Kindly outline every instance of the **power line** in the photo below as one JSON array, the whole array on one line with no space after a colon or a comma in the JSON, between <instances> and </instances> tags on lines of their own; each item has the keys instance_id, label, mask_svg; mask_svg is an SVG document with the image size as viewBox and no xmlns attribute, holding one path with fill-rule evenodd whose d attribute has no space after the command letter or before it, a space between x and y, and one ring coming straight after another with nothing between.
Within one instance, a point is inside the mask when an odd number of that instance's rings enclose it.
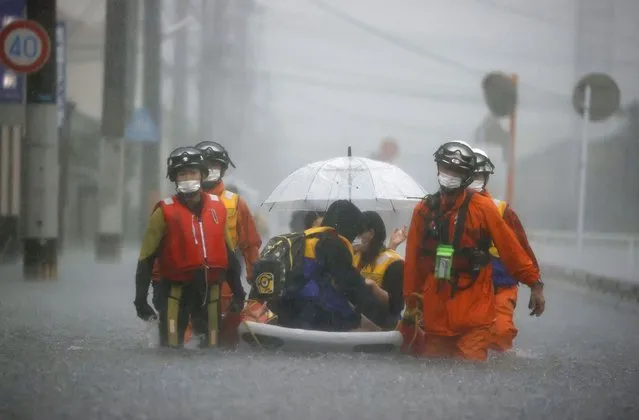
<instances>
[{"instance_id":1,"label":"power line","mask_svg":"<svg viewBox=\"0 0 639 420\"><path fill-rule=\"evenodd\" d=\"M433 126L417 126L404 122L377 116L363 114L329 104L313 99L306 95L303 95L300 102L304 104L310 103L328 110L343 117L346 116L366 121L370 123L374 122L380 125L384 125L413 130L418 132L433 131ZM434 129L440 131L442 127L439 127Z\"/></svg>"},{"instance_id":2,"label":"power line","mask_svg":"<svg viewBox=\"0 0 639 420\"><path fill-rule=\"evenodd\" d=\"M439 54L430 50L413 45L400 38L396 37L329 5L322 0L307 0L327 13L356 27L364 31L395 46L419 56L448 66L475 76L483 77L487 74L485 70L479 69ZM521 86L525 86L555 97L567 100L568 96L523 82L519 82Z\"/></svg>"},{"instance_id":3,"label":"power line","mask_svg":"<svg viewBox=\"0 0 639 420\"><path fill-rule=\"evenodd\" d=\"M428 99L442 102L463 103L476 102L481 99L478 95L438 93L430 91L396 87L385 87L377 85L346 82L333 82L323 79L305 75L279 71L259 69L247 67L241 70L260 75L265 75L288 82L301 84L316 87L320 87L348 92L359 93L393 95L421 99ZM231 67L226 67L222 77L236 77L240 69ZM165 61L162 67L169 75L175 72L171 64Z\"/></svg>"},{"instance_id":4,"label":"power line","mask_svg":"<svg viewBox=\"0 0 639 420\"><path fill-rule=\"evenodd\" d=\"M518 48L517 53L500 49L496 49L493 45L487 48L474 46L465 46L461 48L450 48L455 50L464 54L480 54L484 57L495 58L502 60L503 58L516 60L519 65L534 65L542 62L546 66L574 66L574 60L563 54L559 57L555 56L544 56L546 57L533 56ZM301 29L303 37L327 41L326 33L315 33L309 32L307 23L296 21L293 26L290 21L284 20L283 23L278 22L277 29L294 33L297 38L299 38ZM626 58L626 59L615 58L612 61L615 65L636 67L639 63L639 59ZM331 34L338 38L343 36L339 34ZM347 73L343 70L340 70L341 73ZM329 70L335 72L335 68Z\"/></svg>"},{"instance_id":5,"label":"power line","mask_svg":"<svg viewBox=\"0 0 639 420\"><path fill-rule=\"evenodd\" d=\"M531 13L527 11L513 7L509 5L492 0L470 0L478 4L496 9L498 9L510 14L519 16L558 28L570 32L574 32L567 27L568 22L561 22L561 21ZM625 35L619 35L619 37L633 45L639 41L639 38Z\"/></svg>"},{"instance_id":6,"label":"power line","mask_svg":"<svg viewBox=\"0 0 639 420\"><path fill-rule=\"evenodd\" d=\"M344 92L370 94L373 95L377 94L419 99L424 99L436 102L464 104L481 103L481 97L479 93L459 93L455 94L447 93L440 93L425 89L406 88L387 86L387 87L376 84L354 83L350 82L332 81L302 74L298 74L268 69L263 69L247 67L242 69L226 66L223 73L219 77L228 77L232 78L238 75L240 70L263 76L265 75L277 80L309 86L325 88ZM175 70L170 62L164 61L162 67L164 71L170 75L174 74ZM542 103L537 105L542 106L546 109L553 104ZM188 71L191 73L197 64Z\"/></svg>"},{"instance_id":7,"label":"power line","mask_svg":"<svg viewBox=\"0 0 639 420\"><path fill-rule=\"evenodd\" d=\"M345 82L333 82L302 75L272 71L267 71L270 76L289 82L298 83L310 86L320 87L358 93L380 94L401 96L413 98L435 100L433 101L460 103L467 103L480 100L479 95L469 95L439 94L435 92L423 90L381 87L378 85L370 85Z\"/></svg>"},{"instance_id":8,"label":"power line","mask_svg":"<svg viewBox=\"0 0 639 420\"><path fill-rule=\"evenodd\" d=\"M566 22L561 22L557 20L543 16L533 14L527 11L522 10L493 0L470 0L476 3L484 6L488 6L497 9L499 9L508 13L526 18L530 20L534 20L543 23L563 28L563 26L569 24Z\"/></svg>"}]
</instances>

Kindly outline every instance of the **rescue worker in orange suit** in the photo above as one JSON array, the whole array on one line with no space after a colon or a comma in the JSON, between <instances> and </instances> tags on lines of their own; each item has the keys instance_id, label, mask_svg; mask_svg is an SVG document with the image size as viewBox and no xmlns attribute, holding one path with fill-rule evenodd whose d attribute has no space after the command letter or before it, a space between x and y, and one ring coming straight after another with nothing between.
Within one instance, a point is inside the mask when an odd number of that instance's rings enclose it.
<instances>
[{"instance_id":1,"label":"rescue worker in orange suit","mask_svg":"<svg viewBox=\"0 0 639 420\"><path fill-rule=\"evenodd\" d=\"M355 252L353 263L358 269L375 296L386 310L380 319L371 319L371 321L384 329L394 329L399 321L404 304L403 293L403 284L404 262L401 256L393 249L385 247L386 235L386 228L380 215L374 211L364 211L363 216L363 232L353 241L353 248Z\"/></svg>"},{"instance_id":2,"label":"rescue worker in orange suit","mask_svg":"<svg viewBox=\"0 0 639 420\"><path fill-rule=\"evenodd\" d=\"M496 247L506 268L523 283L531 288L530 308L532 315L542 315L545 306L543 287L538 270L522 248L514 234L501 217L491 199L466 189L473 179L476 158L471 148L458 142L449 142L438 148L434 155L438 171L439 191L426 197L414 209L407 239L404 278L404 295L407 309L399 328L407 341L412 339L402 329L404 324L419 325L422 319L425 337L418 347L404 349L421 356L450 357L479 361L486 360L491 337L491 329L496 317L489 249L492 240Z\"/></svg>"},{"instance_id":3,"label":"rescue worker in orange suit","mask_svg":"<svg viewBox=\"0 0 639 420\"><path fill-rule=\"evenodd\" d=\"M511 349L518 331L514 324L513 318L518 296L518 281L508 274L496 248L492 246L490 250L492 262L492 274L496 308L496 318L492 333L492 340L490 348L499 352L503 352ZM533 263L535 267L539 268L538 263L529 243L523 226L518 216L512 208L504 201L492 198L486 189L490 175L494 173L494 166L486 153L480 149L473 149L477 160L477 164L473 180L468 189L492 199L496 206L500 215L516 236L520 244Z\"/></svg>"},{"instance_id":4,"label":"rescue worker in orange suit","mask_svg":"<svg viewBox=\"0 0 639 420\"><path fill-rule=\"evenodd\" d=\"M204 190L209 193L218 196L227 208L229 230L234 252L239 250L243 256L247 279L251 279L253 264L259 259L259 252L262 242L250 209L245 200L237 194L225 189L223 178L229 166L235 167L224 147L218 143L210 141L203 141L194 146L202 152L209 170L209 174L204 180L202 185ZM232 295L230 288L225 284L222 289L222 311L226 312L231 301Z\"/></svg>"},{"instance_id":5,"label":"rescue worker in orange suit","mask_svg":"<svg viewBox=\"0 0 639 420\"><path fill-rule=\"evenodd\" d=\"M134 303L138 317L146 321L157 316L148 303L147 298L153 265L157 258L160 280L154 292L154 304L159 313L160 346L180 347L183 343L185 332L190 318L195 332L199 337L201 347L218 345L220 314L220 283L227 281L233 291L235 312L239 312L242 308L245 296L240 280L239 262L232 252L228 230L226 208L217 196L201 191L201 182L209 173L202 154L197 148L185 147L173 150L167 161L167 177L176 184L177 194L158 202L152 214L142 244L136 272L136 293Z\"/></svg>"}]
</instances>

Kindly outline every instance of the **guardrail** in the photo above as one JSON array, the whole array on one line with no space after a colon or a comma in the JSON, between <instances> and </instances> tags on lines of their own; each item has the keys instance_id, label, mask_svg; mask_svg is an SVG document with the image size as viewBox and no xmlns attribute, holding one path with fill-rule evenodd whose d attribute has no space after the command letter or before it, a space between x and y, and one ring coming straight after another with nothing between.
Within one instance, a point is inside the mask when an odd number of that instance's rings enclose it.
<instances>
[{"instance_id":1,"label":"guardrail","mask_svg":"<svg viewBox=\"0 0 639 420\"><path fill-rule=\"evenodd\" d=\"M598 233L592 232L584 233L581 254L578 250L576 231L556 231L534 230L527 232L529 239L534 244L536 253L541 254L539 259L558 264L562 262L557 260L563 258L567 266L574 268L578 265L591 271L597 271L597 274L610 274L608 270L614 270L616 274L622 274L626 277L636 278L635 271L637 265L639 242L639 235L634 235L614 233ZM553 255L557 253L557 258Z\"/></svg>"}]
</instances>

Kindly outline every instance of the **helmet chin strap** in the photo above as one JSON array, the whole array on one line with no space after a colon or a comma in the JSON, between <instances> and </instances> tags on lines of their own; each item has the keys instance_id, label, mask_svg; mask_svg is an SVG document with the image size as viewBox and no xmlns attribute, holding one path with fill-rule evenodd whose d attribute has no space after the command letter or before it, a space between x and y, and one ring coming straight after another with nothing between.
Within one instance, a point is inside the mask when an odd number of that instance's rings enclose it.
<instances>
[{"instance_id":1,"label":"helmet chin strap","mask_svg":"<svg viewBox=\"0 0 639 420\"><path fill-rule=\"evenodd\" d=\"M177 193L185 198L194 198L194 197L199 195L200 191L199 189L198 191L192 192L179 192Z\"/></svg>"},{"instance_id":2,"label":"helmet chin strap","mask_svg":"<svg viewBox=\"0 0 639 420\"><path fill-rule=\"evenodd\" d=\"M450 196L456 195L458 193L464 190L464 188L462 187L460 187L452 189L446 187L440 186L440 190L443 195Z\"/></svg>"},{"instance_id":3,"label":"helmet chin strap","mask_svg":"<svg viewBox=\"0 0 639 420\"><path fill-rule=\"evenodd\" d=\"M206 180L202 182L202 188L209 190L217 186L222 180L222 178L221 178L216 181L206 181Z\"/></svg>"}]
</instances>

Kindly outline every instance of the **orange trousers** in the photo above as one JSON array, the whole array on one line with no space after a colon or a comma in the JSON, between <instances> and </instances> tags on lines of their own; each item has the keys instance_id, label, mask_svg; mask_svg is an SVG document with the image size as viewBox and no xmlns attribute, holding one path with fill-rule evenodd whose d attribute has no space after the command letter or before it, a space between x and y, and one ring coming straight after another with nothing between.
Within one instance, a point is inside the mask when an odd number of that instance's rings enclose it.
<instances>
[{"instance_id":1,"label":"orange trousers","mask_svg":"<svg viewBox=\"0 0 639 420\"><path fill-rule=\"evenodd\" d=\"M441 357L454 358L475 361L486 361L491 337L491 327L478 327L456 336L439 336L426 333L425 340L422 350L422 355L428 357Z\"/></svg>"},{"instance_id":2,"label":"orange trousers","mask_svg":"<svg viewBox=\"0 0 639 420\"><path fill-rule=\"evenodd\" d=\"M496 319L491 331L492 335L490 348L499 352L504 352L510 350L513 346L513 342L518 333L518 329L514 326L514 311L516 306L518 294L518 286L502 287L497 289L495 297L496 299Z\"/></svg>"}]
</instances>

